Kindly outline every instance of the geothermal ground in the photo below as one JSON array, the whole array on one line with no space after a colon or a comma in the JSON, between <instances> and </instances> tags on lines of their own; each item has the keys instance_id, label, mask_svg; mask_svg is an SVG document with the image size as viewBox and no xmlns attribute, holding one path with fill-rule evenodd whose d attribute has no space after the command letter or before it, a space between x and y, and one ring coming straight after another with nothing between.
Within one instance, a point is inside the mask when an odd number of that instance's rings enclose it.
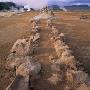
<instances>
[{"instance_id":1,"label":"geothermal ground","mask_svg":"<svg viewBox=\"0 0 90 90\"><path fill-rule=\"evenodd\" d=\"M57 21L56 19L55 23L59 31L65 34L66 42L69 46L70 48L73 52L73 54L77 60L78 61L82 62L85 68L85 72L88 72L90 76L90 60L89 62L90 56L90 23L90 19L80 20L80 17L85 14L90 16L90 13L88 12L55 12L56 17L57 15ZM6 70L4 64L5 66L7 56L9 55L11 47L12 47L14 43L17 39L30 36L31 26L31 22L30 24L29 19L38 14L38 12L32 12L28 13L24 13L21 15L16 15L9 17L0 17L0 90L5 90L5 88L9 85L12 80L14 76L14 73L11 72ZM56 57L57 56L55 52L53 44L50 40L51 36L50 29L46 27L46 24L43 20L41 26L42 26L40 31L41 35L41 37L39 45L39 50L37 54L35 55L40 58L39 59L43 66L42 69L43 67L42 77L36 85L37 90L41 90L39 89L43 88L43 90L55 90L55 87L49 88L50 87L46 81L47 77L51 76L50 65L48 64L52 63L49 61L49 56L52 55ZM56 90L64 90L61 88L59 88L58 85Z\"/></svg>"}]
</instances>

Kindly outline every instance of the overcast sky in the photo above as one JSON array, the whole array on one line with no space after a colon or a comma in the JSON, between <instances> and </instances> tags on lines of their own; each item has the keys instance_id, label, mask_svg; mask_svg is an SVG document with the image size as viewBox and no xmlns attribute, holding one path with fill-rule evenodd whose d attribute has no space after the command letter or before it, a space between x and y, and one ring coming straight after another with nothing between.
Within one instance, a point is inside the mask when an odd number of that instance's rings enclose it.
<instances>
[{"instance_id":1,"label":"overcast sky","mask_svg":"<svg viewBox=\"0 0 90 90\"><path fill-rule=\"evenodd\" d=\"M26 5L30 5L30 7L37 8L41 8L46 5L49 4L57 4L62 6L63 5L67 5L78 4L76 5L83 4L89 4L90 6L90 0L0 0L0 2L4 1L3 2L7 1L11 1L16 3L19 4Z\"/></svg>"}]
</instances>

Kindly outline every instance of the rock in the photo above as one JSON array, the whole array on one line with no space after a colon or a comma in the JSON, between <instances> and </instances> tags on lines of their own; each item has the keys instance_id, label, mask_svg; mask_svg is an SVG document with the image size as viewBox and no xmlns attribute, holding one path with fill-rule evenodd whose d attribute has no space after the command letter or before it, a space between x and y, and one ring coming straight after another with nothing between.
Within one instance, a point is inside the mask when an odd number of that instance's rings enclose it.
<instances>
[{"instance_id":1,"label":"rock","mask_svg":"<svg viewBox=\"0 0 90 90\"><path fill-rule=\"evenodd\" d=\"M62 47L66 45L65 44L64 42L60 40L56 40L54 44L54 46L58 47Z\"/></svg>"},{"instance_id":2,"label":"rock","mask_svg":"<svg viewBox=\"0 0 90 90\"><path fill-rule=\"evenodd\" d=\"M49 60L54 60L55 59L51 54L49 57Z\"/></svg>"},{"instance_id":3,"label":"rock","mask_svg":"<svg viewBox=\"0 0 90 90\"><path fill-rule=\"evenodd\" d=\"M63 52L69 49L65 49L65 47L55 47L56 52L59 58L61 58Z\"/></svg>"},{"instance_id":4,"label":"rock","mask_svg":"<svg viewBox=\"0 0 90 90\"><path fill-rule=\"evenodd\" d=\"M53 35L51 39L52 40L57 41L58 40L63 41L65 40L61 37L57 35Z\"/></svg>"},{"instance_id":5,"label":"rock","mask_svg":"<svg viewBox=\"0 0 90 90\"><path fill-rule=\"evenodd\" d=\"M30 43L31 42L26 39L18 39L14 44L11 50L11 54L12 53L16 55L21 56L29 55L30 47L31 47Z\"/></svg>"},{"instance_id":6,"label":"rock","mask_svg":"<svg viewBox=\"0 0 90 90\"><path fill-rule=\"evenodd\" d=\"M58 41L59 40L63 42L64 42L64 38L65 40L64 35L63 33L59 34L58 30L57 30L53 28L52 27L52 32L53 32L51 40ZM54 26L53 25L53 27L54 27Z\"/></svg>"},{"instance_id":7,"label":"rock","mask_svg":"<svg viewBox=\"0 0 90 90\"><path fill-rule=\"evenodd\" d=\"M14 44L11 50L12 53L14 50L19 44L24 43L25 44L26 43L26 39L18 39Z\"/></svg>"},{"instance_id":8,"label":"rock","mask_svg":"<svg viewBox=\"0 0 90 90\"><path fill-rule=\"evenodd\" d=\"M52 16L54 16L54 12L52 11L48 11L48 14Z\"/></svg>"},{"instance_id":9,"label":"rock","mask_svg":"<svg viewBox=\"0 0 90 90\"><path fill-rule=\"evenodd\" d=\"M51 19L55 18L50 15L44 12L32 18L35 20L38 20L42 19L46 20L47 19Z\"/></svg>"},{"instance_id":10,"label":"rock","mask_svg":"<svg viewBox=\"0 0 90 90\"><path fill-rule=\"evenodd\" d=\"M56 71L56 72L60 71L60 64L56 63L53 63L51 66L52 71Z\"/></svg>"},{"instance_id":11,"label":"rock","mask_svg":"<svg viewBox=\"0 0 90 90\"><path fill-rule=\"evenodd\" d=\"M89 77L85 80L85 84L88 86L90 86L90 77Z\"/></svg>"},{"instance_id":12,"label":"rock","mask_svg":"<svg viewBox=\"0 0 90 90\"><path fill-rule=\"evenodd\" d=\"M38 24L38 23L35 19L32 23L32 27L35 28Z\"/></svg>"},{"instance_id":13,"label":"rock","mask_svg":"<svg viewBox=\"0 0 90 90\"><path fill-rule=\"evenodd\" d=\"M64 90L72 90L71 87L67 86L66 87L65 85Z\"/></svg>"},{"instance_id":14,"label":"rock","mask_svg":"<svg viewBox=\"0 0 90 90\"><path fill-rule=\"evenodd\" d=\"M64 57L68 56L67 57L73 56L71 55L72 53L72 51L70 50L65 49L65 50L66 51L62 52L62 56Z\"/></svg>"},{"instance_id":15,"label":"rock","mask_svg":"<svg viewBox=\"0 0 90 90\"><path fill-rule=\"evenodd\" d=\"M53 75L49 78L48 79L49 82L55 85L60 81L60 75L56 74L51 74Z\"/></svg>"},{"instance_id":16,"label":"rock","mask_svg":"<svg viewBox=\"0 0 90 90\"><path fill-rule=\"evenodd\" d=\"M58 35L59 35L58 29L54 26L52 26L52 31L55 36Z\"/></svg>"},{"instance_id":17,"label":"rock","mask_svg":"<svg viewBox=\"0 0 90 90\"><path fill-rule=\"evenodd\" d=\"M66 74L66 80L68 84L70 84L74 83L74 79L72 73L71 73L67 71Z\"/></svg>"},{"instance_id":18,"label":"rock","mask_svg":"<svg viewBox=\"0 0 90 90\"><path fill-rule=\"evenodd\" d=\"M51 19L48 19L47 22L47 27L52 27L52 23L53 24Z\"/></svg>"},{"instance_id":19,"label":"rock","mask_svg":"<svg viewBox=\"0 0 90 90\"><path fill-rule=\"evenodd\" d=\"M69 68L77 70L76 69L76 64L74 56L69 56L71 57L61 57L58 62L60 63L64 63L65 65L69 66Z\"/></svg>"},{"instance_id":20,"label":"rock","mask_svg":"<svg viewBox=\"0 0 90 90\"><path fill-rule=\"evenodd\" d=\"M18 67L16 71L16 75L19 75L24 77L29 76L30 72L29 68L27 67L29 67L28 64L29 63L24 63L22 64Z\"/></svg>"},{"instance_id":21,"label":"rock","mask_svg":"<svg viewBox=\"0 0 90 90\"><path fill-rule=\"evenodd\" d=\"M41 64L34 58L27 56L26 57L18 58L14 58L16 59L11 62L9 62L11 63L7 66L12 67L19 65L18 66L16 69L16 77L14 81L5 89L8 90L28 90L29 83L30 77L31 76L37 76L39 73L41 69Z\"/></svg>"},{"instance_id":22,"label":"rock","mask_svg":"<svg viewBox=\"0 0 90 90\"><path fill-rule=\"evenodd\" d=\"M51 65L51 67L52 71L59 72L66 69L66 65L64 63L60 63L57 61L55 62Z\"/></svg>"},{"instance_id":23,"label":"rock","mask_svg":"<svg viewBox=\"0 0 90 90\"><path fill-rule=\"evenodd\" d=\"M79 88L76 89L78 90L90 90L90 87L86 87L88 86L84 83L82 84L81 84Z\"/></svg>"},{"instance_id":24,"label":"rock","mask_svg":"<svg viewBox=\"0 0 90 90\"><path fill-rule=\"evenodd\" d=\"M16 71L16 75L20 75L25 76L29 75L29 73L33 75L35 75L39 73L41 69L41 64L39 62L35 61L33 61L33 58L32 60L29 56L25 58L27 58L27 62L26 60L25 63L21 64Z\"/></svg>"},{"instance_id":25,"label":"rock","mask_svg":"<svg viewBox=\"0 0 90 90\"><path fill-rule=\"evenodd\" d=\"M34 37L33 38L33 42L38 41L36 40L40 39L40 33L36 33Z\"/></svg>"},{"instance_id":26,"label":"rock","mask_svg":"<svg viewBox=\"0 0 90 90\"><path fill-rule=\"evenodd\" d=\"M74 79L76 83L84 83L86 80L88 76L88 74L82 71L75 71L74 74L75 78Z\"/></svg>"},{"instance_id":27,"label":"rock","mask_svg":"<svg viewBox=\"0 0 90 90\"><path fill-rule=\"evenodd\" d=\"M59 36L60 37L64 37L65 36L64 33L60 33Z\"/></svg>"},{"instance_id":28,"label":"rock","mask_svg":"<svg viewBox=\"0 0 90 90\"><path fill-rule=\"evenodd\" d=\"M9 55L9 57L6 64L6 69L13 69L17 68L20 64L24 63L26 59L23 57L16 57L12 56L11 58Z\"/></svg>"},{"instance_id":29,"label":"rock","mask_svg":"<svg viewBox=\"0 0 90 90\"><path fill-rule=\"evenodd\" d=\"M5 89L8 90L29 90L29 78L30 80L29 76L25 77L18 75L17 75L10 85Z\"/></svg>"},{"instance_id":30,"label":"rock","mask_svg":"<svg viewBox=\"0 0 90 90\"><path fill-rule=\"evenodd\" d=\"M38 29L34 28L32 28L32 33L38 33L39 32Z\"/></svg>"}]
</instances>

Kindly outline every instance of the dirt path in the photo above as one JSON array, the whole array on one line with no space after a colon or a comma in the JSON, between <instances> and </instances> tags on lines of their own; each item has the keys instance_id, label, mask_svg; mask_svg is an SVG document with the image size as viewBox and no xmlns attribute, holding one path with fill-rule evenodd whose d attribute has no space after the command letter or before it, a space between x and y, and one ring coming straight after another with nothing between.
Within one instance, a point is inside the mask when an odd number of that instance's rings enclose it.
<instances>
[{"instance_id":1,"label":"dirt path","mask_svg":"<svg viewBox=\"0 0 90 90\"><path fill-rule=\"evenodd\" d=\"M49 81L47 79L51 77L52 73L51 68L51 61L49 59L50 54L51 55L55 57L57 57L56 54L55 50L53 46L53 44L50 39L51 39L51 33L50 29L44 26L45 27L42 27L40 32L41 36L40 43L39 42L39 47L38 51L37 56L42 64L42 70L40 79L35 83L35 85L36 89L34 90L62 90L64 89L61 89L60 84L59 82L59 84L55 86L49 83Z\"/></svg>"}]
</instances>

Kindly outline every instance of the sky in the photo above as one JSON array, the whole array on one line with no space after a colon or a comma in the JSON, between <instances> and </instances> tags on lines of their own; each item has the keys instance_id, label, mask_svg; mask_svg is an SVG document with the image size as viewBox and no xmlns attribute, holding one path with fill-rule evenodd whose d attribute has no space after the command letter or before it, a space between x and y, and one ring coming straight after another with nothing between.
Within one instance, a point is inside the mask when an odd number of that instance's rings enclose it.
<instances>
[{"instance_id":1,"label":"sky","mask_svg":"<svg viewBox=\"0 0 90 90\"><path fill-rule=\"evenodd\" d=\"M48 4L56 4L62 6L67 5L71 5L75 4L73 5L77 4L76 5L86 4L90 5L90 0L0 0L0 2L12 1L13 2L18 3L16 4L28 5L33 8L41 8L47 5Z\"/></svg>"}]
</instances>

